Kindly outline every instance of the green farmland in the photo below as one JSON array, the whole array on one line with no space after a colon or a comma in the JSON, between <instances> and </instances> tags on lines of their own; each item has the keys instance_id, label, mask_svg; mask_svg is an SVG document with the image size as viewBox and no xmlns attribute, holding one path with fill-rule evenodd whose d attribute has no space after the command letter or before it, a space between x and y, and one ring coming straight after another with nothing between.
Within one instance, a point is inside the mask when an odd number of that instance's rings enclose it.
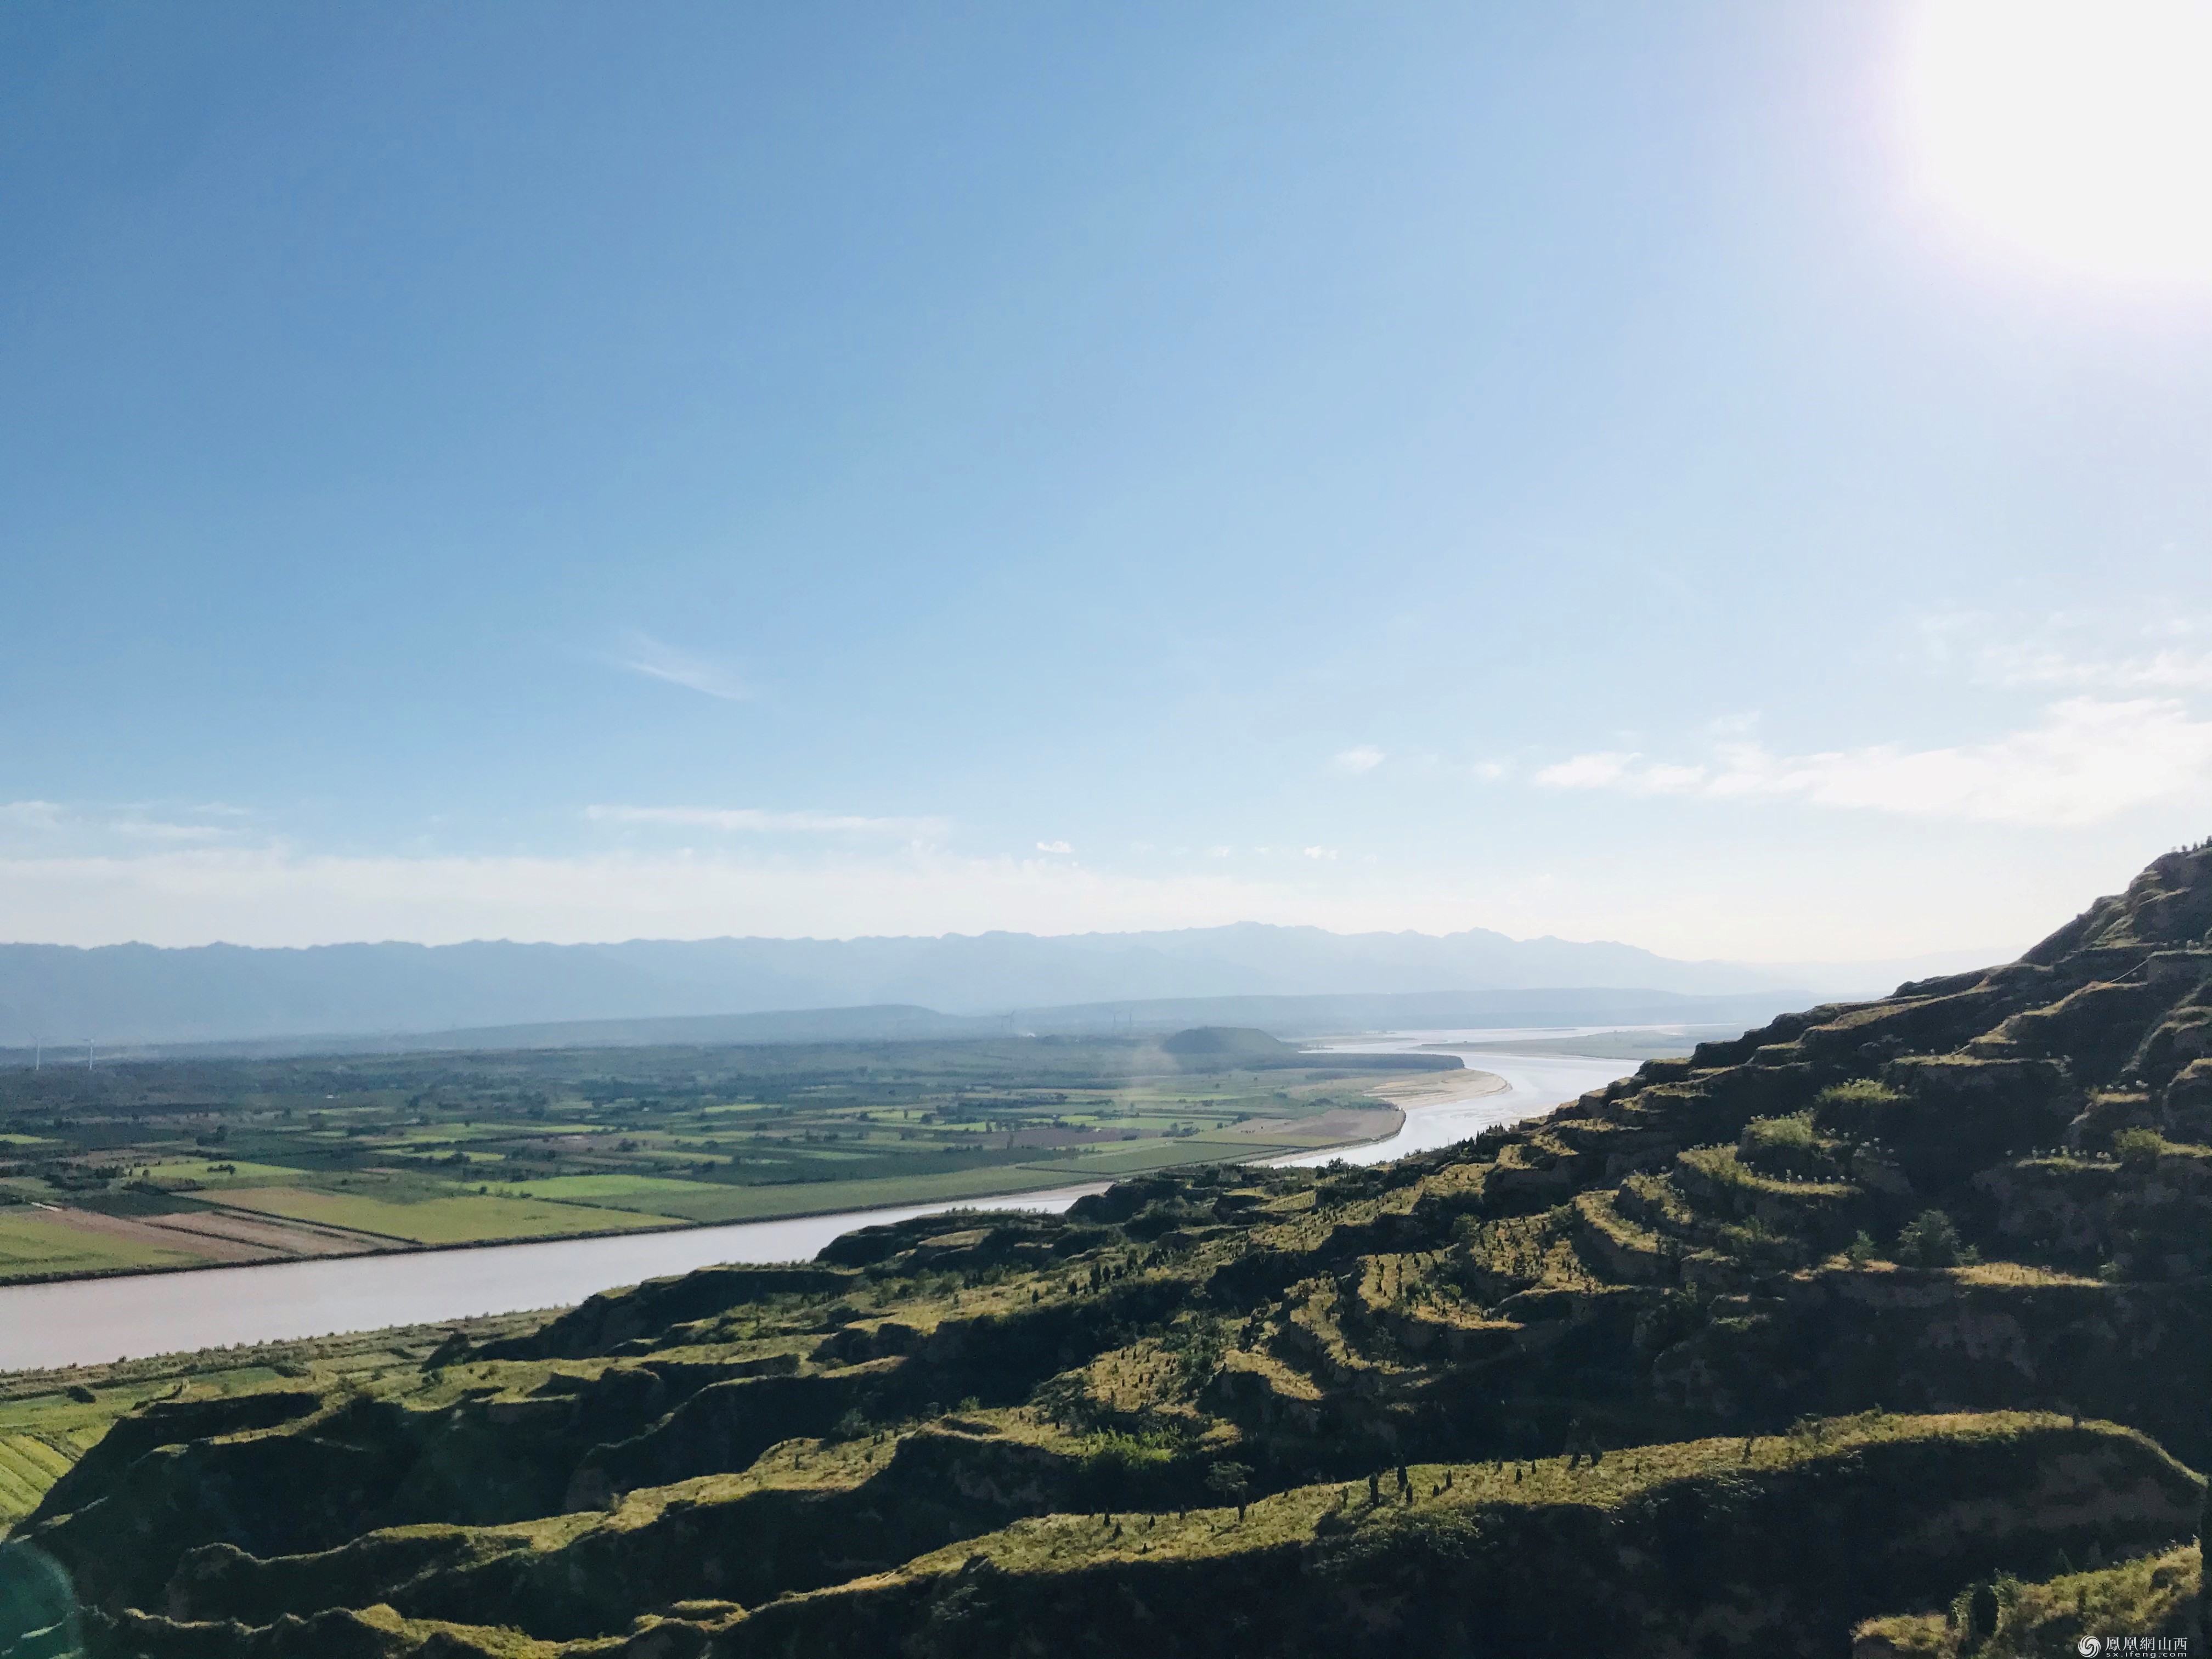
<instances>
[{"instance_id":1,"label":"green farmland","mask_svg":"<svg viewBox=\"0 0 2212 1659\"><path fill-rule=\"evenodd\" d=\"M1337 1055L1305 1057L1251 1033L1243 1047L1193 1056L1139 1037L505 1052L313 1060L173 1061L0 1073L0 1281L701 1225L1042 1190L1196 1164L1250 1161L1374 1139L1395 1127L1397 1110L1371 1093L1405 1072L1375 1073Z\"/></svg>"}]
</instances>

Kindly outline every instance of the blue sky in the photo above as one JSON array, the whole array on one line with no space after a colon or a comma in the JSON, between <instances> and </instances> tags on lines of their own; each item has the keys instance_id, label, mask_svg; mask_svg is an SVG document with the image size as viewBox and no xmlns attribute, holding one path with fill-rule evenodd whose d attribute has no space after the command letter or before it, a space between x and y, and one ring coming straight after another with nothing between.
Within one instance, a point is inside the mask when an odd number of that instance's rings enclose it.
<instances>
[{"instance_id":1,"label":"blue sky","mask_svg":"<svg viewBox=\"0 0 2212 1659\"><path fill-rule=\"evenodd\" d=\"M2059 220L2039 240L1929 164L1915 70L1929 3L1320 6L17 6L0 15L0 912L10 937L88 943L1091 930L1249 920L1621 939L1675 954L1802 961L2023 944L2212 820L2212 261L2106 258L2130 226ZM2137 216L2192 231L2212 210L2185 166ZM2147 103L2124 58L2100 115ZM1942 82L1938 110L2003 109Z\"/></svg>"}]
</instances>

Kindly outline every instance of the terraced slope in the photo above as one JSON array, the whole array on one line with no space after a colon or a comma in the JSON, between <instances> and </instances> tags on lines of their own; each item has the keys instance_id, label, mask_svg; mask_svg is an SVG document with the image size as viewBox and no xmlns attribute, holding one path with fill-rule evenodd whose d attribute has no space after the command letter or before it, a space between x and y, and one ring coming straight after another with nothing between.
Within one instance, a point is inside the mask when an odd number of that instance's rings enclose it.
<instances>
[{"instance_id":1,"label":"terraced slope","mask_svg":"<svg viewBox=\"0 0 2212 1659\"><path fill-rule=\"evenodd\" d=\"M1606 1655L1834 1655L1876 1650L1970 1652L1994 1639L1954 1611L2095 1567L2142 1577L2141 1617L2171 1622L2196 1560L2212 1422L2212 848L2172 855L2015 963L1789 1017L1474 1143L1364 1170L1181 1172L1128 1182L1060 1217L941 1216L848 1234L803 1267L716 1269L603 1296L516 1338L448 1344L403 1382L141 1408L51 1488L21 1536L74 1574L95 1650L131 1655L910 1655L1489 1653L1569 1644Z\"/></svg>"}]
</instances>

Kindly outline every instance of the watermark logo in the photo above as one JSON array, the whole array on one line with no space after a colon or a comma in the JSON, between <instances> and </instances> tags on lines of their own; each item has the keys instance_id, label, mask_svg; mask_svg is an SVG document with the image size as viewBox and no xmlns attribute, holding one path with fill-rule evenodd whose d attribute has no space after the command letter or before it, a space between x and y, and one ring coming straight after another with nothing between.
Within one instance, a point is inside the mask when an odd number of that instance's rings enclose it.
<instances>
[{"instance_id":1,"label":"watermark logo","mask_svg":"<svg viewBox=\"0 0 2212 1659\"><path fill-rule=\"evenodd\" d=\"M2187 1659L2191 1651L2191 1638L2186 1637L2133 1636L2104 1636L2086 1635L2078 1639L2076 1648L2082 1659Z\"/></svg>"},{"instance_id":2,"label":"watermark logo","mask_svg":"<svg viewBox=\"0 0 2212 1659\"><path fill-rule=\"evenodd\" d=\"M2077 1644L2077 1650L2083 1659L2097 1659L2102 1650L2102 1643L2097 1636L2086 1635L2081 1638Z\"/></svg>"}]
</instances>

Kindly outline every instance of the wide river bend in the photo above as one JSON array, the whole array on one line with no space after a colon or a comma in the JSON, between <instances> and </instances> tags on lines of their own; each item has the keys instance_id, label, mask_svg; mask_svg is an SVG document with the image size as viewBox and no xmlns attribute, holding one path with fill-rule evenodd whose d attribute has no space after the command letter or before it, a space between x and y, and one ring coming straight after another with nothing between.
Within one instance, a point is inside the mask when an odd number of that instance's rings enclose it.
<instances>
[{"instance_id":1,"label":"wide river bend","mask_svg":"<svg viewBox=\"0 0 2212 1659\"><path fill-rule=\"evenodd\" d=\"M803 1261L842 1232L958 1206L942 1205L877 1209L648 1234L303 1261L0 1287L0 1370L52 1367L234 1345L290 1340L573 1304L599 1290L718 1263ZM1468 1051L1467 1064L1504 1078L1507 1088L1459 1102L1413 1107L1396 1135L1364 1146L1304 1156L1285 1163L1377 1162L1443 1146L1543 1111L1632 1070L1634 1062L1560 1055L1493 1055ZM1540 1037L1570 1046L1576 1033L1493 1030L1413 1032L1327 1046L1352 1052L1405 1051L1428 1045ZM962 1201L967 1207L1060 1212L1101 1183Z\"/></svg>"}]
</instances>

